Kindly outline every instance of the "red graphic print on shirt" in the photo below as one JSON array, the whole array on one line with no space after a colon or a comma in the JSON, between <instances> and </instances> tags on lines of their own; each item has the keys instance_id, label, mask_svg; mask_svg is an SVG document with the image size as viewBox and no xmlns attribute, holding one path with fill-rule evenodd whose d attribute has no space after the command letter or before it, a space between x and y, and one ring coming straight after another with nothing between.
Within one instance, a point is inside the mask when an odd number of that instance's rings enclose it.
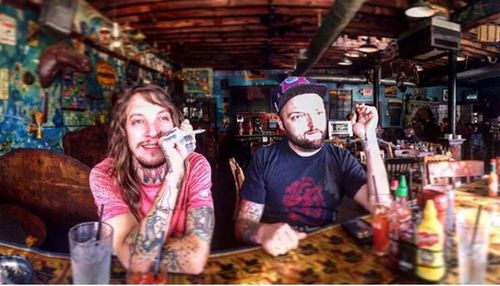
<instances>
[{"instance_id":1,"label":"red graphic print on shirt","mask_svg":"<svg viewBox=\"0 0 500 286\"><path fill-rule=\"evenodd\" d=\"M298 214L303 214L303 216L318 218L322 217L322 211L324 204L323 187L320 185L316 185L312 177L305 177L295 181L286 188L282 201L284 207L291 210L289 216L290 220L306 222Z\"/></svg>"}]
</instances>

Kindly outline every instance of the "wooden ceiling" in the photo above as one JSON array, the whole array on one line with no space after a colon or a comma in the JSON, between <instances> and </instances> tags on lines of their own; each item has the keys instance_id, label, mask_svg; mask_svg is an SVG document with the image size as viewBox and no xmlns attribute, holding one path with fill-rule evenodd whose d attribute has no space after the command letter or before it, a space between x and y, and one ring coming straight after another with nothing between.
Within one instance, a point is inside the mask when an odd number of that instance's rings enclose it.
<instances>
[{"instance_id":1,"label":"wooden ceiling","mask_svg":"<svg viewBox=\"0 0 500 286\"><path fill-rule=\"evenodd\" d=\"M295 69L322 22L329 14L335 0L195 0L191 1L129 0L86 0L95 8L104 14L112 21L129 26L145 35L147 43L156 47L174 63L184 67L212 67L216 70L226 70ZM362 4L338 35L334 44L329 44L312 68L317 69L336 69L351 74L359 73L376 63L382 62L385 70L394 74L419 64L427 71L441 71L447 67L447 56L426 61L407 60L392 56L390 42L412 26L417 20L406 17L404 12L412 0L359 0ZM483 22L495 22L500 24L500 10L490 15L468 16L462 25L461 49L468 61L458 63L459 71L486 66L495 61L499 53L499 43L481 43L476 40L476 27ZM481 1L498 8L497 0L429 0L433 8L453 19L460 15L465 15L469 6ZM338 64L347 49L355 49L365 41L367 35L374 41L388 47L383 51L373 55L352 59L354 65L345 67Z\"/></svg>"}]
</instances>

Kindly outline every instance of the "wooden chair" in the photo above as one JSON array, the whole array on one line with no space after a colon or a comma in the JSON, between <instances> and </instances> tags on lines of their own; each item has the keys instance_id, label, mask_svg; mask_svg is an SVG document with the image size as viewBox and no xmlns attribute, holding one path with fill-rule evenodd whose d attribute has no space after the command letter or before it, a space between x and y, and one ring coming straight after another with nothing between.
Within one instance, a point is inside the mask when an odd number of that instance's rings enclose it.
<instances>
[{"instance_id":1,"label":"wooden chair","mask_svg":"<svg viewBox=\"0 0 500 286\"><path fill-rule=\"evenodd\" d=\"M39 248L52 251L63 252L68 252L68 240L67 235L69 228L80 222L98 220L97 209L89 185L90 168L75 159L63 154L41 149L17 149L0 157L0 202L15 205L25 209L42 220L47 228L47 235L45 241Z\"/></svg>"},{"instance_id":2,"label":"wooden chair","mask_svg":"<svg viewBox=\"0 0 500 286\"><path fill-rule=\"evenodd\" d=\"M419 165L418 164L418 160L414 158L394 158L390 159L385 159L385 164L387 172L389 178L393 177L398 178L400 175L408 173L410 169L414 168Z\"/></svg>"},{"instance_id":3,"label":"wooden chair","mask_svg":"<svg viewBox=\"0 0 500 286\"><path fill-rule=\"evenodd\" d=\"M390 144L387 144L385 147L386 155L387 153L387 158L394 158L394 154L392 146L394 145Z\"/></svg>"},{"instance_id":4,"label":"wooden chair","mask_svg":"<svg viewBox=\"0 0 500 286\"><path fill-rule=\"evenodd\" d=\"M229 161L230 168L233 175L236 193L235 203L235 207L233 215L233 220L237 218L239 206L240 198L239 193L244 181L245 177L243 169L242 169L238 163L235 158L230 158Z\"/></svg>"},{"instance_id":5,"label":"wooden chair","mask_svg":"<svg viewBox=\"0 0 500 286\"><path fill-rule=\"evenodd\" d=\"M420 172L419 163L418 159L414 158L394 158L390 159L386 159L385 164L388 177L389 180L394 179L399 179L400 176L403 175L406 177L409 190L409 199L413 199L414 197L413 191L415 186L414 181L420 177Z\"/></svg>"},{"instance_id":6,"label":"wooden chair","mask_svg":"<svg viewBox=\"0 0 500 286\"><path fill-rule=\"evenodd\" d=\"M97 125L93 126L89 126L82 129L66 133L63 138L63 144L64 154L68 155L78 160L91 168L106 158L108 143L108 135L109 125Z\"/></svg>"},{"instance_id":7,"label":"wooden chair","mask_svg":"<svg viewBox=\"0 0 500 286\"><path fill-rule=\"evenodd\" d=\"M451 184L455 187L457 187L463 183L468 183L477 180L481 179L484 174L484 162L476 160L464 160L460 161L431 162L428 165L428 172L429 182L432 184Z\"/></svg>"},{"instance_id":8,"label":"wooden chair","mask_svg":"<svg viewBox=\"0 0 500 286\"><path fill-rule=\"evenodd\" d=\"M427 156L423 157L422 172L423 176L423 184L429 184L430 181L428 175L428 164L432 162L443 162L450 161L451 157L451 155L447 154L445 155L441 155L437 154L439 155L435 155Z\"/></svg>"}]
</instances>

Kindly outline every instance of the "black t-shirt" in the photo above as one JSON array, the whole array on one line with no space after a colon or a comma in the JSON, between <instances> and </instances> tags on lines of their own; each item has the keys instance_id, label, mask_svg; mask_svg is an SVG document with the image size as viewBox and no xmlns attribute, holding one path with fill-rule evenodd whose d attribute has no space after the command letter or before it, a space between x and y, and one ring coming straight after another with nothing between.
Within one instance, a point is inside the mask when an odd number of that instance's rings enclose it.
<instances>
[{"instance_id":1,"label":"black t-shirt","mask_svg":"<svg viewBox=\"0 0 500 286\"><path fill-rule=\"evenodd\" d=\"M356 159L346 150L326 143L319 152L309 157L302 157L296 154L288 145L288 140L282 140L270 146L260 148L254 155L246 172L245 179L240 195L242 199L265 205L261 222L268 223L286 222L292 226L321 226L334 223L336 218L336 210L345 194L353 198L362 185L366 184L366 173Z\"/></svg>"}]
</instances>

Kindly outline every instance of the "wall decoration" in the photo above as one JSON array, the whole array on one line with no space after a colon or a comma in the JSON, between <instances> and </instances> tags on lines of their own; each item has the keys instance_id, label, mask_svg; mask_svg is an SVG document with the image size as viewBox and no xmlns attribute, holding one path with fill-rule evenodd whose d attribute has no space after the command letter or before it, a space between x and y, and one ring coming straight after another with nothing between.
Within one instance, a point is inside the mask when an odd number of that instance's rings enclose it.
<instances>
[{"instance_id":1,"label":"wall decoration","mask_svg":"<svg viewBox=\"0 0 500 286\"><path fill-rule=\"evenodd\" d=\"M444 102L448 102L448 89L443 89L442 96L442 101Z\"/></svg>"},{"instance_id":2,"label":"wall decoration","mask_svg":"<svg viewBox=\"0 0 500 286\"><path fill-rule=\"evenodd\" d=\"M107 62L103 60L101 60L96 64L96 69L97 79L99 83L102 86L106 88L114 88L116 83L116 74L115 70L113 66Z\"/></svg>"},{"instance_id":3,"label":"wall decoration","mask_svg":"<svg viewBox=\"0 0 500 286\"><path fill-rule=\"evenodd\" d=\"M39 44L40 28L37 22L29 20L28 23L27 43L29 46L34 47L38 47Z\"/></svg>"},{"instance_id":4,"label":"wall decoration","mask_svg":"<svg viewBox=\"0 0 500 286\"><path fill-rule=\"evenodd\" d=\"M78 110L82 111L86 109L86 104L85 97L87 89L85 85L85 78L83 74L76 72L68 72L63 75L61 87L61 91L62 99L61 103L62 109L69 110Z\"/></svg>"},{"instance_id":5,"label":"wall decoration","mask_svg":"<svg viewBox=\"0 0 500 286\"><path fill-rule=\"evenodd\" d=\"M384 91L385 97L396 97L397 95L397 86L395 85L387 85L384 87Z\"/></svg>"},{"instance_id":6,"label":"wall decoration","mask_svg":"<svg viewBox=\"0 0 500 286\"><path fill-rule=\"evenodd\" d=\"M211 96L213 88L213 70L210 68L183 68L182 71L185 77L184 84L184 93L202 93Z\"/></svg>"},{"instance_id":7,"label":"wall decoration","mask_svg":"<svg viewBox=\"0 0 500 286\"><path fill-rule=\"evenodd\" d=\"M265 73L250 73L252 72L245 74L245 80L264 80L268 79L268 75Z\"/></svg>"},{"instance_id":8,"label":"wall decoration","mask_svg":"<svg viewBox=\"0 0 500 286\"><path fill-rule=\"evenodd\" d=\"M370 88L365 87L365 88L360 89L359 91L362 96L373 96L373 88L368 87Z\"/></svg>"},{"instance_id":9,"label":"wall decoration","mask_svg":"<svg viewBox=\"0 0 500 286\"><path fill-rule=\"evenodd\" d=\"M0 14L0 44L11 45L16 45L16 30L17 26L16 19L7 15L3 14Z\"/></svg>"},{"instance_id":10,"label":"wall decoration","mask_svg":"<svg viewBox=\"0 0 500 286\"><path fill-rule=\"evenodd\" d=\"M40 65L39 69L40 81L42 87L48 87L53 81L55 77L63 68L70 67L73 69L82 73L87 73L91 71L90 60L84 55L77 52L69 45L63 42L61 42L46 48L42 52L39 59Z\"/></svg>"},{"instance_id":11,"label":"wall decoration","mask_svg":"<svg viewBox=\"0 0 500 286\"><path fill-rule=\"evenodd\" d=\"M344 120L349 112L351 112L352 108L352 90L342 89L329 89L329 120Z\"/></svg>"},{"instance_id":12,"label":"wall decoration","mask_svg":"<svg viewBox=\"0 0 500 286\"><path fill-rule=\"evenodd\" d=\"M0 100L8 100L9 98L9 72L8 68L0 68Z\"/></svg>"}]
</instances>

